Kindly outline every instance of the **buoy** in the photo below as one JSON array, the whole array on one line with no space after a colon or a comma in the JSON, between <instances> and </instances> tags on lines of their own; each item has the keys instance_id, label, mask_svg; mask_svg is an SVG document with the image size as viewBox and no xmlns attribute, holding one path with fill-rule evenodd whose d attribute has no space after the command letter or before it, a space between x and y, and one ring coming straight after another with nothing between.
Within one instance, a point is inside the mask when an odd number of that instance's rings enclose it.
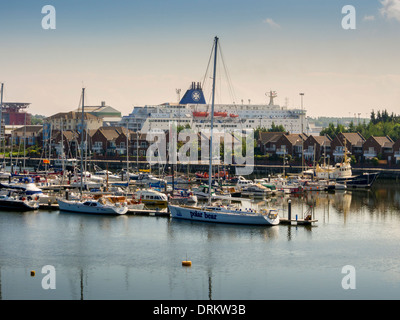
<instances>
[{"instance_id":1,"label":"buoy","mask_svg":"<svg viewBox=\"0 0 400 320\"><path fill-rule=\"evenodd\" d=\"M35 272L36 271L32 270L30 272L31 277L34 277L35 276Z\"/></svg>"},{"instance_id":2,"label":"buoy","mask_svg":"<svg viewBox=\"0 0 400 320\"><path fill-rule=\"evenodd\" d=\"M182 261L182 266L191 266L192 264L192 262L190 261Z\"/></svg>"}]
</instances>

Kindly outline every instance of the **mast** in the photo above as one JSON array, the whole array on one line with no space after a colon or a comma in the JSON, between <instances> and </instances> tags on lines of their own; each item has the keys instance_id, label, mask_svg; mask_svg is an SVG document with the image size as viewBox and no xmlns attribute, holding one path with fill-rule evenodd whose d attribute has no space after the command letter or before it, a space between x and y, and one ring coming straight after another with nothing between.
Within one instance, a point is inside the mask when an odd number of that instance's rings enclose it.
<instances>
[{"instance_id":1,"label":"mast","mask_svg":"<svg viewBox=\"0 0 400 320\"><path fill-rule=\"evenodd\" d=\"M214 50L214 66L213 75L212 96L211 117L210 142L209 153L209 204L211 204L211 196L212 174L212 153L213 155L212 148L213 144L212 140L213 136L213 132L214 112L214 105L215 93L216 71L217 55L218 41L218 37L215 37Z\"/></svg>"},{"instance_id":2,"label":"mast","mask_svg":"<svg viewBox=\"0 0 400 320\"><path fill-rule=\"evenodd\" d=\"M1 83L1 89L0 106L0 129L1 141L3 141L4 147L3 166L3 170L5 170L5 131L3 135L2 126L2 119L3 101L3 95L4 83Z\"/></svg>"},{"instance_id":3,"label":"mast","mask_svg":"<svg viewBox=\"0 0 400 320\"><path fill-rule=\"evenodd\" d=\"M80 188L81 193L81 197L82 199L83 189L83 167L84 169L83 162L83 145L84 121L84 100L85 88L82 88L82 108L81 127L81 155L80 153L81 159L81 166L80 170L81 174L81 184Z\"/></svg>"}]
</instances>

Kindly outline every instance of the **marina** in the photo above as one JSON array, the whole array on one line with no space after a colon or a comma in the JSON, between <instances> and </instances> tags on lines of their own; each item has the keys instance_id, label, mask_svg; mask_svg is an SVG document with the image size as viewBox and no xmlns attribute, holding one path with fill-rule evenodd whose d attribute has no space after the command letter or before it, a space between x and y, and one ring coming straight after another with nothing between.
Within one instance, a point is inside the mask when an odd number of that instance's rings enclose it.
<instances>
[{"instance_id":1,"label":"marina","mask_svg":"<svg viewBox=\"0 0 400 320\"><path fill-rule=\"evenodd\" d=\"M262 201L256 199L243 202L243 207L262 207L271 202L284 213L279 226L242 226L178 220L166 216L131 214L114 217L62 212L56 209L19 212L0 211L0 298L5 299L89 299L185 299L213 300L218 299L264 299L397 299L400 286L398 273L400 262L397 252L400 194L395 181L379 181L369 190L350 190L332 193L326 191L300 194L273 196ZM42 277L40 270L44 265L53 265L57 272L57 290L43 290L40 284ZM342 288L342 268L347 265L355 266L357 273L357 289L349 291ZM302 220L309 207L313 204L313 217L319 221L314 225L287 224L289 199L291 203L292 219ZM190 267L183 270L182 261L191 261ZM37 276L30 277L30 270L36 270ZM250 266L242 263L251 260Z\"/></svg>"}]
</instances>

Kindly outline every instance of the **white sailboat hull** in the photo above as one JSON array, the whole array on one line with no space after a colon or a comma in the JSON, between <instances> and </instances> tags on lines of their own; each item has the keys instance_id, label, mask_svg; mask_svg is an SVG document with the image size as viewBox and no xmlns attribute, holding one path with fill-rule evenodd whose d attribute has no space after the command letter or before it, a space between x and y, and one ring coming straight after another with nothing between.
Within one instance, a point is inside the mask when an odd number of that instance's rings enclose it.
<instances>
[{"instance_id":1,"label":"white sailboat hull","mask_svg":"<svg viewBox=\"0 0 400 320\"><path fill-rule=\"evenodd\" d=\"M169 205L169 209L172 217L178 219L218 223L252 225L279 225L279 215L275 213L271 215L271 214L267 212L265 214L235 210L219 210L215 208L208 210L204 208L196 207L190 207Z\"/></svg>"}]
</instances>

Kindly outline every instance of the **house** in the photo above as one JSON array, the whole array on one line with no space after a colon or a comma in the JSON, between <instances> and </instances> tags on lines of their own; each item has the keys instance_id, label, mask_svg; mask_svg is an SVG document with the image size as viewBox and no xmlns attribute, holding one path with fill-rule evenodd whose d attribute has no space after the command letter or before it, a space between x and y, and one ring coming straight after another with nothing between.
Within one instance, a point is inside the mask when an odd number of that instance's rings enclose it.
<instances>
[{"instance_id":1,"label":"house","mask_svg":"<svg viewBox=\"0 0 400 320\"><path fill-rule=\"evenodd\" d=\"M103 126L118 126L118 124L121 120L121 112L117 110L110 106L106 105L106 101L102 101L100 106L86 106L84 107L84 111L97 117L102 119L103 123ZM81 112L81 108L77 108L76 112Z\"/></svg>"},{"instance_id":2,"label":"house","mask_svg":"<svg viewBox=\"0 0 400 320\"><path fill-rule=\"evenodd\" d=\"M42 131L43 127L42 125L27 125L25 126L21 126L13 130L12 129L13 144L17 145L19 144L23 144L24 142L24 137L25 139L25 145L26 147L36 145L34 144L39 144Z\"/></svg>"},{"instance_id":3,"label":"house","mask_svg":"<svg viewBox=\"0 0 400 320\"><path fill-rule=\"evenodd\" d=\"M352 155L354 155L359 162L363 156L363 145L366 139L359 133L340 133L331 141L331 158L333 158L335 162L339 162L343 159L345 150Z\"/></svg>"},{"instance_id":4,"label":"house","mask_svg":"<svg viewBox=\"0 0 400 320\"><path fill-rule=\"evenodd\" d=\"M331 146L332 138L328 135L322 136L312 135L311 135L305 140L304 145L304 156L305 160L313 161L313 160L317 161L325 156L326 157L331 151Z\"/></svg>"},{"instance_id":5,"label":"house","mask_svg":"<svg viewBox=\"0 0 400 320\"><path fill-rule=\"evenodd\" d=\"M371 136L364 142L363 147L363 155L365 159L371 159L376 157L382 160L386 160L390 163L392 161L394 141L388 136L380 137Z\"/></svg>"},{"instance_id":6,"label":"house","mask_svg":"<svg viewBox=\"0 0 400 320\"><path fill-rule=\"evenodd\" d=\"M259 139L258 137L257 145L259 149L262 154L269 154L267 155L275 154L276 150L276 143L281 136L285 134L285 132L260 132Z\"/></svg>"},{"instance_id":7,"label":"house","mask_svg":"<svg viewBox=\"0 0 400 320\"><path fill-rule=\"evenodd\" d=\"M71 111L71 112L58 113L49 117L45 119L45 122L51 125L51 130L69 130L81 132L82 113L80 112ZM92 130L96 130L103 126L103 122L102 118L96 116L86 112L85 111L83 115L84 119L85 129Z\"/></svg>"},{"instance_id":8,"label":"house","mask_svg":"<svg viewBox=\"0 0 400 320\"><path fill-rule=\"evenodd\" d=\"M58 156L61 156L62 152L63 152L66 158L77 158L79 154L77 150L80 147L78 142L79 136L78 132L70 130L62 131L57 130L52 133L53 137L52 145L55 149Z\"/></svg>"},{"instance_id":9,"label":"house","mask_svg":"<svg viewBox=\"0 0 400 320\"><path fill-rule=\"evenodd\" d=\"M94 154L98 155L102 155L113 156L117 154L117 147L116 140L124 131L125 133L127 129L123 127L99 127L93 134L90 139L91 143L89 147L93 152Z\"/></svg>"},{"instance_id":10,"label":"house","mask_svg":"<svg viewBox=\"0 0 400 320\"><path fill-rule=\"evenodd\" d=\"M308 135L304 134L286 134L282 135L277 141L276 144L276 151L275 153L280 156L290 155L293 157L302 157L303 145L306 140L308 137Z\"/></svg>"},{"instance_id":11,"label":"house","mask_svg":"<svg viewBox=\"0 0 400 320\"><path fill-rule=\"evenodd\" d=\"M126 146L128 143L128 152L130 156L137 156L142 157L146 156L146 151L149 146L149 142L146 139L146 134L143 134L129 130L128 138L126 130L125 130L115 139L116 149L117 153L121 155L126 155Z\"/></svg>"},{"instance_id":12,"label":"house","mask_svg":"<svg viewBox=\"0 0 400 320\"><path fill-rule=\"evenodd\" d=\"M393 144L392 149L392 162L396 164L400 164L400 139L399 139Z\"/></svg>"}]
</instances>

